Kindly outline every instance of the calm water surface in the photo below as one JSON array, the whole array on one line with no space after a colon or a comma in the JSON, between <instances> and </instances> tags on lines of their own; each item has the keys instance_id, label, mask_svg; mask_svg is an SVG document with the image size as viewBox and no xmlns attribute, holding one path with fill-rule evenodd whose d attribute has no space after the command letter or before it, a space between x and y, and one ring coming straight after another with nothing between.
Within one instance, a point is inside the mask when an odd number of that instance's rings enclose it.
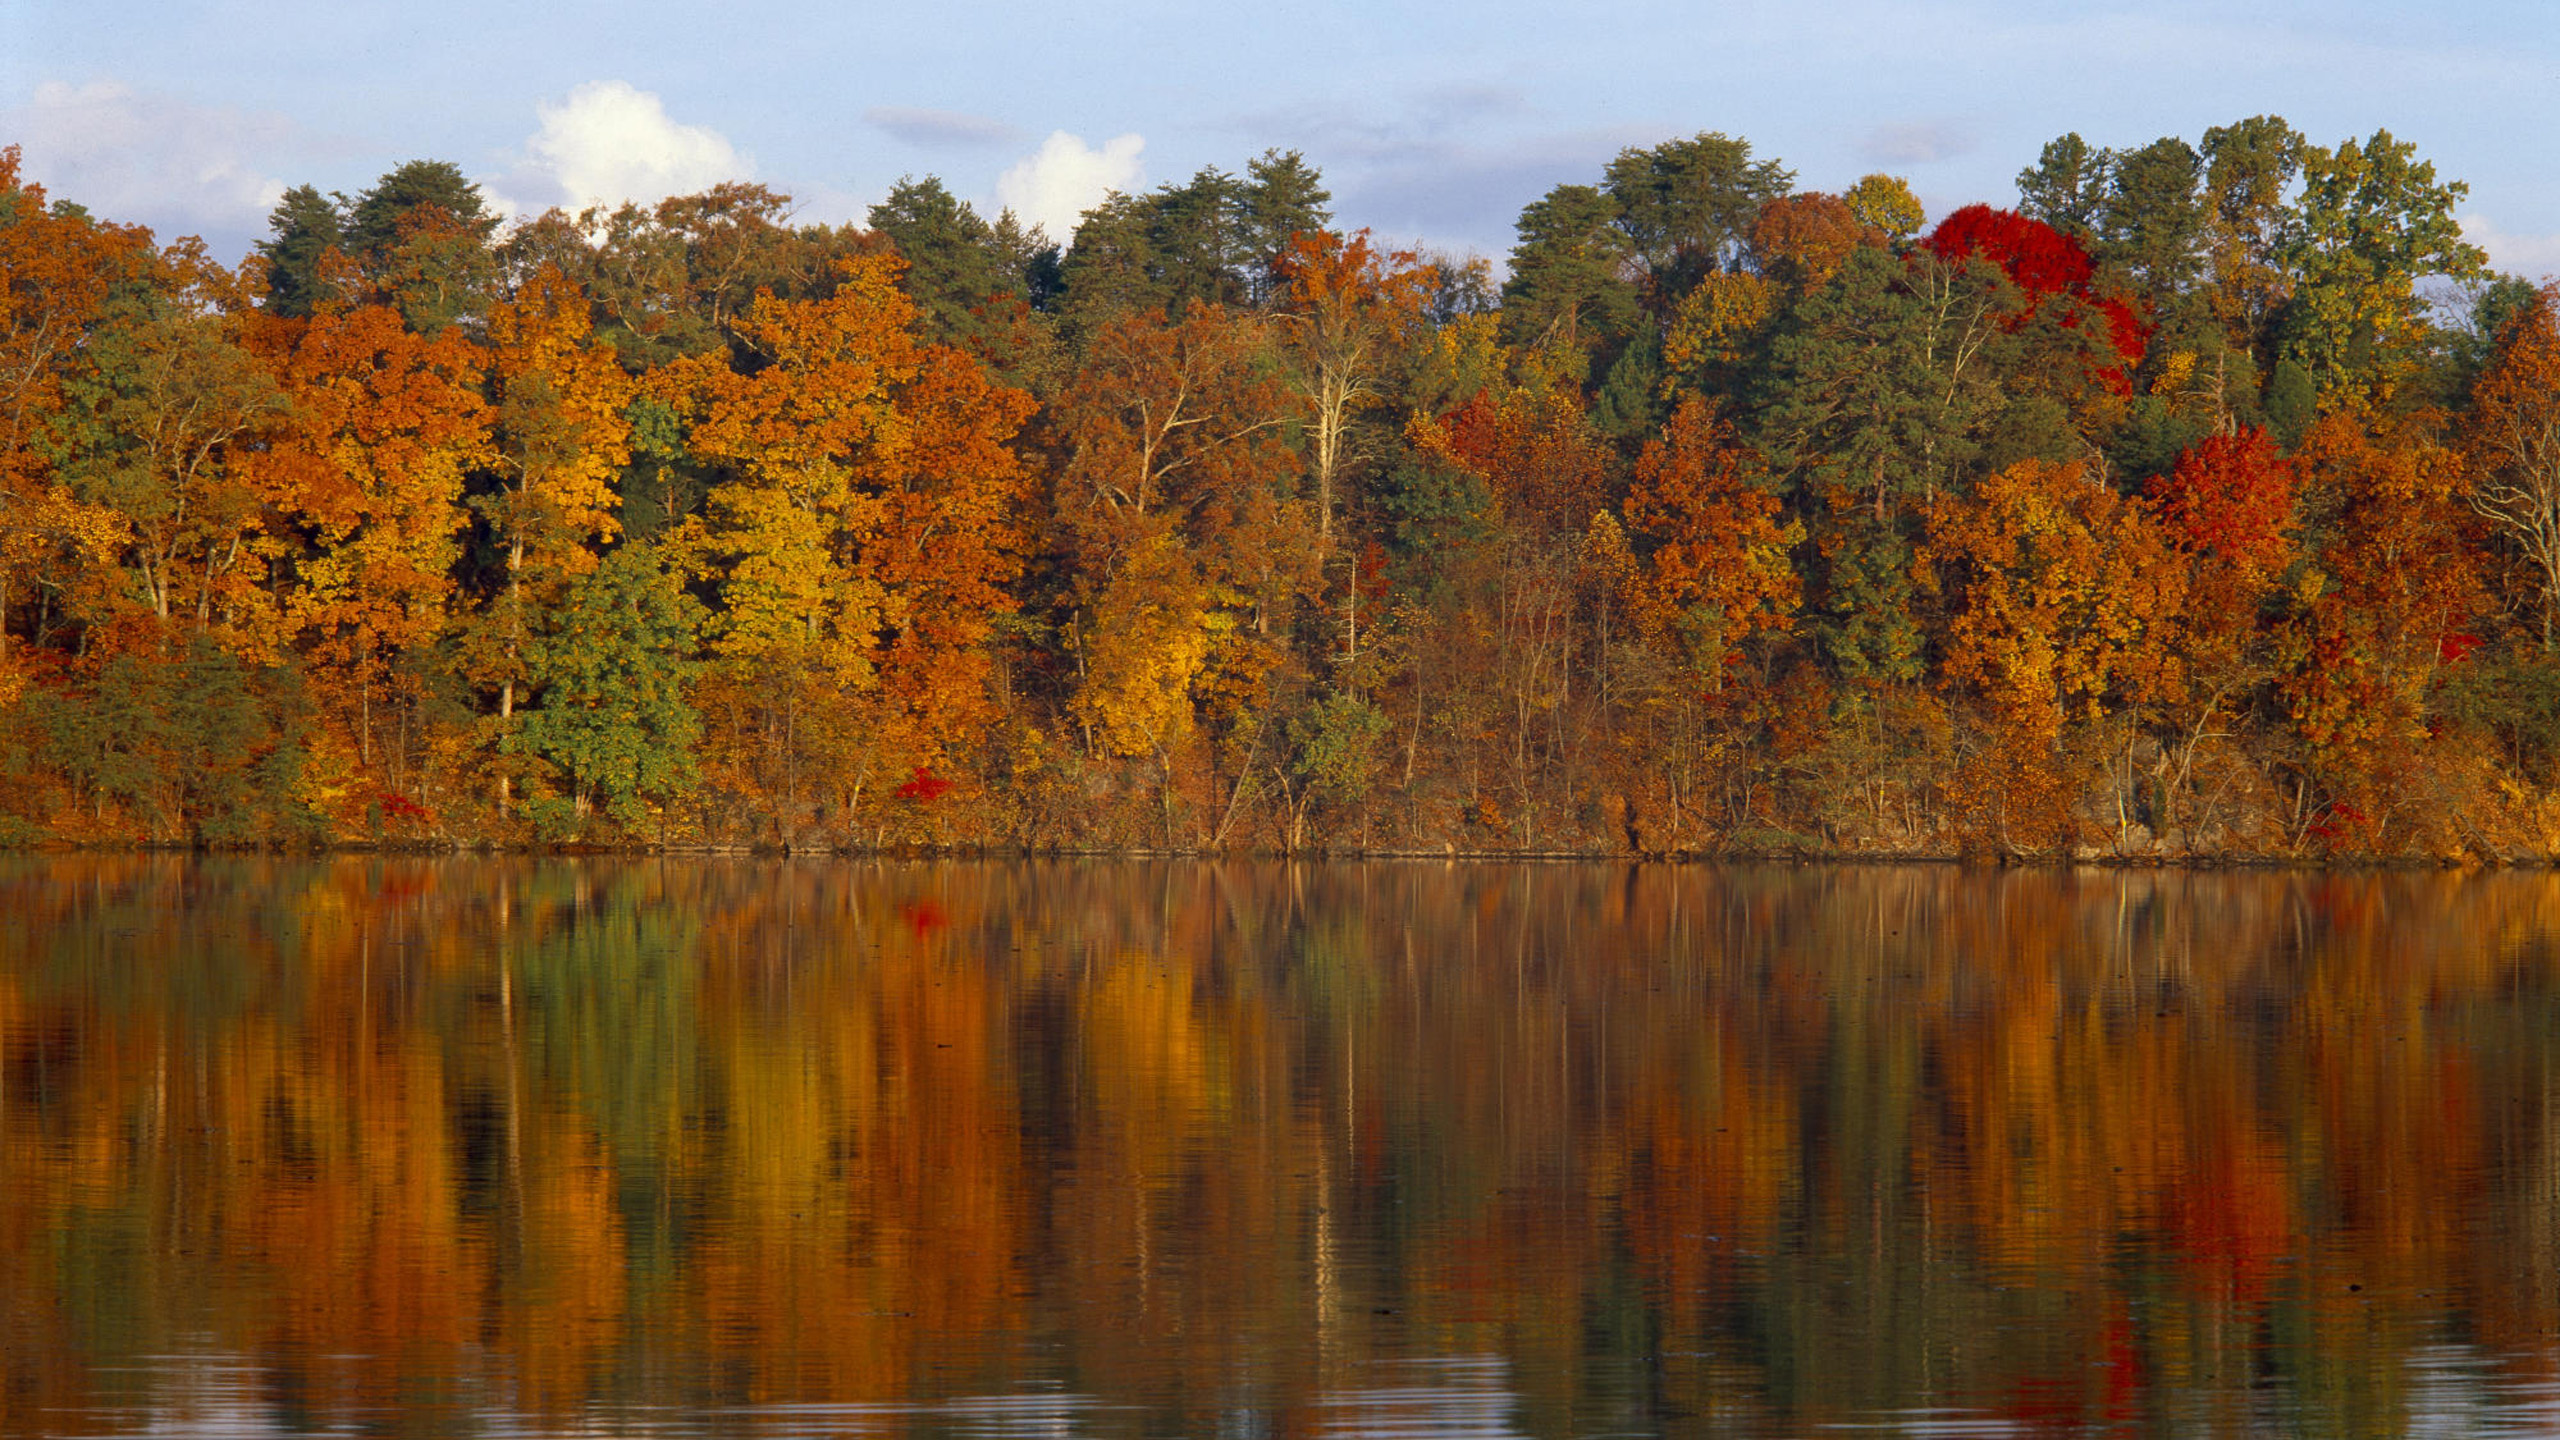
<instances>
[{"instance_id":1,"label":"calm water surface","mask_svg":"<svg viewBox=\"0 0 2560 1440\"><path fill-rule=\"evenodd\" d=\"M21 1434L1450 1436L2556 1433L2560 1413L2560 881L2538 876L2184 876L1795 868L192 860L150 856L0 863L0 1433Z\"/></svg>"}]
</instances>

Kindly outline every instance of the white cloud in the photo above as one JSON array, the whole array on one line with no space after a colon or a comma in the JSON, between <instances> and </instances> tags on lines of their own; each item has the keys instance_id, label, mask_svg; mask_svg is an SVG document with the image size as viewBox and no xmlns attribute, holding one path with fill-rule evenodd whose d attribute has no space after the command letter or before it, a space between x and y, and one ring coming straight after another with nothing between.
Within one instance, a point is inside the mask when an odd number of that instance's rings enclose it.
<instances>
[{"instance_id":1,"label":"white cloud","mask_svg":"<svg viewBox=\"0 0 2560 1440\"><path fill-rule=\"evenodd\" d=\"M1036 152L1007 169L996 182L996 200L1026 224L1038 224L1060 243L1070 240L1084 211L1100 203L1112 191L1132 192L1143 182L1142 137L1134 132L1110 139L1097 151L1074 134L1054 131Z\"/></svg>"},{"instance_id":2,"label":"white cloud","mask_svg":"<svg viewBox=\"0 0 2560 1440\"><path fill-rule=\"evenodd\" d=\"M991 144L1014 140L1019 134L1013 126L996 119L968 113L916 107L874 106L864 112L866 122L903 141L920 146L947 147Z\"/></svg>"},{"instance_id":3,"label":"white cloud","mask_svg":"<svg viewBox=\"0 0 2560 1440\"><path fill-rule=\"evenodd\" d=\"M2465 240L2487 251L2493 268L2537 282L2560 273L2560 234L2513 233L2505 230L2477 210L2458 216Z\"/></svg>"},{"instance_id":4,"label":"white cloud","mask_svg":"<svg viewBox=\"0 0 2560 1440\"><path fill-rule=\"evenodd\" d=\"M223 236L264 230L264 221L287 187L251 159L252 152L289 146L296 138L294 125L283 117L194 105L171 97L141 93L109 80L75 86L51 81L38 84L28 105L0 113L0 134L13 134L23 144L25 177L45 186L51 198L79 203L102 219L148 224L165 239L184 232Z\"/></svg>"},{"instance_id":5,"label":"white cloud","mask_svg":"<svg viewBox=\"0 0 2560 1440\"><path fill-rule=\"evenodd\" d=\"M500 209L521 213L556 204L572 210L631 201L651 204L668 196L695 193L720 182L750 178L754 165L724 137L708 127L679 124L668 116L660 97L617 80L589 82L574 89L563 103L538 105L540 128L527 143L528 163L508 179L490 186Z\"/></svg>"},{"instance_id":6,"label":"white cloud","mask_svg":"<svg viewBox=\"0 0 2560 1440\"><path fill-rule=\"evenodd\" d=\"M1861 141L1860 152L1871 161L1889 165L1925 165L1958 158L1972 152L1977 146L1971 127L1961 121L1937 120L1883 124L1869 130Z\"/></svg>"}]
</instances>

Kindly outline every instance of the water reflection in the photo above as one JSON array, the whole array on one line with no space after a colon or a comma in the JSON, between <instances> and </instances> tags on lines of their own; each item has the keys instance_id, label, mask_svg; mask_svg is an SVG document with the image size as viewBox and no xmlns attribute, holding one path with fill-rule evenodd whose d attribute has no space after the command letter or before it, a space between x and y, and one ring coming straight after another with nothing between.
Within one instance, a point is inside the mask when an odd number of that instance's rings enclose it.
<instances>
[{"instance_id":1,"label":"water reflection","mask_svg":"<svg viewBox=\"0 0 2560 1440\"><path fill-rule=\"evenodd\" d=\"M0 1432L25 1433L1600 1435L1698 1431L2532 1433L2560 1423L2558 884L2541 876L2002 875L1945 870L233 860L135 856L0 864Z\"/></svg>"}]
</instances>

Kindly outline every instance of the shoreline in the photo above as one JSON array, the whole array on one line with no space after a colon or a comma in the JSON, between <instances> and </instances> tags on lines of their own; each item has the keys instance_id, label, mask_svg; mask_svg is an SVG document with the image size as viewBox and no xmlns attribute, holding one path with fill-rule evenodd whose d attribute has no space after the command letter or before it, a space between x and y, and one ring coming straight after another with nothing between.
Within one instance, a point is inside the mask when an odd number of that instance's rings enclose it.
<instances>
[{"instance_id":1,"label":"shoreline","mask_svg":"<svg viewBox=\"0 0 2560 1440\"><path fill-rule=\"evenodd\" d=\"M1662 851L1620 849L1406 847L1277 849L1098 846L937 845L847 846L685 843L650 845L533 844L490 841L338 842L316 845L208 845L171 842L83 842L47 840L9 848L20 856L167 855L320 859L359 856L388 858L723 859L997 863L1047 861L1334 864L1413 862L1483 865L1722 865L2216 872L2528 871L2560 869L2560 856L2330 854L2307 856L2273 854L2155 855L1776 849L1742 848Z\"/></svg>"}]
</instances>

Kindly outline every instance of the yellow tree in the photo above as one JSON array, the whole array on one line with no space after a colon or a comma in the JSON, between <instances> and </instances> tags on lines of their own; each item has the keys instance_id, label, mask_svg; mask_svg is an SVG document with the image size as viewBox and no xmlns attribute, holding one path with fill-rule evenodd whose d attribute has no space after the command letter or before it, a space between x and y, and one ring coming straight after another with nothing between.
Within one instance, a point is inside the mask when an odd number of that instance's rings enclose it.
<instances>
[{"instance_id":1,"label":"yellow tree","mask_svg":"<svg viewBox=\"0 0 2560 1440\"><path fill-rule=\"evenodd\" d=\"M1222 673L1247 700L1279 655L1272 624L1314 582L1315 518L1287 492L1293 466L1279 438L1286 402L1263 362L1264 337L1254 322L1196 302L1178 323L1150 315L1127 315L1102 326L1056 406L1055 422L1069 449L1057 500L1081 612L1076 629L1080 683L1070 708L1099 748L1118 755L1154 755L1164 768L1168 805L1174 756L1193 731L1192 691Z\"/></svg>"},{"instance_id":2,"label":"yellow tree","mask_svg":"<svg viewBox=\"0 0 2560 1440\"><path fill-rule=\"evenodd\" d=\"M1011 607L1003 586L1019 563L1024 472L1009 445L1031 406L1023 393L993 386L967 357L915 341L915 308L896 283L903 262L881 254L839 262L835 291L819 301L758 300L736 326L761 363L743 373L722 356L699 356L665 367L654 382L691 421L687 447L720 477L677 543L723 601L712 644L722 661L705 684L715 769L776 801L783 838L797 831L804 794L850 818L889 780L933 763L983 715L989 621Z\"/></svg>"},{"instance_id":3,"label":"yellow tree","mask_svg":"<svg viewBox=\"0 0 2560 1440\"><path fill-rule=\"evenodd\" d=\"M1682 402L1660 435L1647 441L1623 507L1630 530L1652 543L1634 616L1650 641L1675 640L1706 690L1720 689L1724 671L1749 635L1782 626L1800 602L1802 586L1787 553L1803 537L1800 523L1779 523L1780 502L1767 486L1764 466L1716 417L1708 402L1693 396Z\"/></svg>"},{"instance_id":4,"label":"yellow tree","mask_svg":"<svg viewBox=\"0 0 2560 1440\"><path fill-rule=\"evenodd\" d=\"M635 390L610 346L592 337L587 296L554 267L546 263L507 301L494 308L488 327L488 382L495 408L494 488L471 498L503 557L503 580L486 604L476 636L478 678L498 688L501 740L513 727L531 611L556 603L568 582L596 567L593 545L618 536L616 482L631 456L627 410ZM500 778L502 804L510 781Z\"/></svg>"},{"instance_id":5,"label":"yellow tree","mask_svg":"<svg viewBox=\"0 0 2560 1440\"><path fill-rule=\"evenodd\" d=\"M2464 504L2462 457L2430 436L2421 417L2368 422L2343 411L2320 418L2294 458L2311 504L2327 515L2326 538L2299 589L2305 602L2280 634L2278 688L2304 747L2307 834L2315 798L2326 802L2321 824L2335 836L2374 845L2427 821L2420 804L2430 751L2427 691L2447 666L2458 663L2477 641L2470 628L2484 607L2474 544L2474 518Z\"/></svg>"},{"instance_id":6,"label":"yellow tree","mask_svg":"<svg viewBox=\"0 0 2560 1440\"><path fill-rule=\"evenodd\" d=\"M1802 586L1788 553L1804 534L1799 522L1785 521L1759 455L1739 443L1705 400L1691 395L1680 404L1661 433L1646 442L1622 508L1629 528L1650 552L1642 567L1623 566L1616 584L1646 663L1640 683L1630 688L1666 727L1645 746L1654 752L1644 770L1667 781L1669 836L1679 835L1692 806L1701 764L1721 754L1730 735L1712 725L1750 691L1728 695L1725 681L1749 636L1783 628L1800 603Z\"/></svg>"},{"instance_id":7,"label":"yellow tree","mask_svg":"<svg viewBox=\"0 0 2560 1440\"><path fill-rule=\"evenodd\" d=\"M1994 743L1974 763L1968 790L1979 798L1978 826L1984 837L2036 846L2068 835L2074 792L2064 761L2066 724L2100 719L2111 696L2145 683L2160 637L2154 633L2179 607L2184 577L2146 513L2091 477L2077 464L2024 460L1983 479L1970 496L1941 491L1926 507L1926 545L1917 563L1922 587L1943 596L1948 609L1940 642L1946 679L1979 695L1990 711Z\"/></svg>"}]
</instances>

